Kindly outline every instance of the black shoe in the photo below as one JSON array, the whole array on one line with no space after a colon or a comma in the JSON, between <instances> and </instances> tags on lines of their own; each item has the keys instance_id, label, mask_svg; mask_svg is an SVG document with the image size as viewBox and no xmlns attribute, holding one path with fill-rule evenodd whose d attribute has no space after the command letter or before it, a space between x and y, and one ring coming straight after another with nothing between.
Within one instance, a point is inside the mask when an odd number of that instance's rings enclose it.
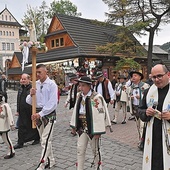
<instances>
[{"instance_id":1,"label":"black shoe","mask_svg":"<svg viewBox=\"0 0 170 170\"><path fill-rule=\"evenodd\" d=\"M3 158L5 159L9 159L15 156L15 153L11 153L13 154L7 155Z\"/></svg>"},{"instance_id":2,"label":"black shoe","mask_svg":"<svg viewBox=\"0 0 170 170\"><path fill-rule=\"evenodd\" d=\"M112 119L111 123L116 124L117 124L117 122L113 120Z\"/></svg>"},{"instance_id":3,"label":"black shoe","mask_svg":"<svg viewBox=\"0 0 170 170\"><path fill-rule=\"evenodd\" d=\"M40 142L40 140L34 140L32 144L33 145L39 144Z\"/></svg>"},{"instance_id":4,"label":"black shoe","mask_svg":"<svg viewBox=\"0 0 170 170\"><path fill-rule=\"evenodd\" d=\"M14 147L14 149L18 149L23 148L23 145L21 144L16 144Z\"/></svg>"},{"instance_id":5,"label":"black shoe","mask_svg":"<svg viewBox=\"0 0 170 170\"><path fill-rule=\"evenodd\" d=\"M50 169L50 160L51 159L47 158L47 162L45 166L45 169L48 169L46 168Z\"/></svg>"},{"instance_id":6,"label":"black shoe","mask_svg":"<svg viewBox=\"0 0 170 170\"><path fill-rule=\"evenodd\" d=\"M132 116L127 119L129 120L135 120L135 116Z\"/></svg>"},{"instance_id":7,"label":"black shoe","mask_svg":"<svg viewBox=\"0 0 170 170\"><path fill-rule=\"evenodd\" d=\"M125 119L124 122L123 120L121 124L126 124L126 123Z\"/></svg>"},{"instance_id":8,"label":"black shoe","mask_svg":"<svg viewBox=\"0 0 170 170\"><path fill-rule=\"evenodd\" d=\"M77 135L76 133L71 132L71 134L73 137Z\"/></svg>"}]
</instances>

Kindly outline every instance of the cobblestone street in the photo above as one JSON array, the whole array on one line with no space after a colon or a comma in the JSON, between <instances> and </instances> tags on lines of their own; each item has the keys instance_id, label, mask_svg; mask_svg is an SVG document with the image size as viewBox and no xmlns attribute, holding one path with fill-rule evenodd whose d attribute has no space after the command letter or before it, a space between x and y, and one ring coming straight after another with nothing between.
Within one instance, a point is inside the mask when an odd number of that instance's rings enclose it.
<instances>
[{"instance_id":1,"label":"cobblestone street","mask_svg":"<svg viewBox=\"0 0 170 170\"><path fill-rule=\"evenodd\" d=\"M108 133L102 136L101 140L102 160L103 170L141 170L142 164L142 152L138 150L137 146L138 138L137 130L135 125L135 121L127 121L127 123L123 125L121 123L121 116L119 116L118 124L112 125L113 131L111 134L108 130ZM64 103L67 96L61 96L60 102L58 106L57 113L57 119L53 135L53 148L54 154L56 161L56 165L51 169L58 170L76 170L75 162L76 164L76 147L77 137L72 137L70 133L69 123L71 115L71 111L65 108L64 107ZM6 145L2 144L2 140L0 138L0 166L1 164L0 170L35 170L36 167L40 158L41 150L40 144L36 145L31 145L31 142L25 144L23 148L17 149L15 157L9 160L4 160L4 156L6 153ZM9 103L12 109L14 115L16 111L16 100L17 92L8 89ZM85 170L92 170L91 165L93 158L89 145L88 148L86 156ZM10 136L13 143L15 145L17 141L17 130L13 130L15 131L10 132ZM112 106L108 106L111 119L113 116L113 110ZM17 118L14 116L15 120Z\"/></svg>"}]
</instances>

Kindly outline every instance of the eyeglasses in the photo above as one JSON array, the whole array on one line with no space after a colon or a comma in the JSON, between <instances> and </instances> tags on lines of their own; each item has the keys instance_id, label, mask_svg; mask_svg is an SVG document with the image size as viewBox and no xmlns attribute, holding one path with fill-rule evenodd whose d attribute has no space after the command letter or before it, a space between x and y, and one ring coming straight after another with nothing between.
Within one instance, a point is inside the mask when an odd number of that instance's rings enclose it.
<instances>
[{"instance_id":1,"label":"eyeglasses","mask_svg":"<svg viewBox=\"0 0 170 170\"><path fill-rule=\"evenodd\" d=\"M159 74L155 76L152 76L152 80L155 81L157 77L158 80L161 80L165 74L168 74L166 73L164 74Z\"/></svg>"}]
</instances>

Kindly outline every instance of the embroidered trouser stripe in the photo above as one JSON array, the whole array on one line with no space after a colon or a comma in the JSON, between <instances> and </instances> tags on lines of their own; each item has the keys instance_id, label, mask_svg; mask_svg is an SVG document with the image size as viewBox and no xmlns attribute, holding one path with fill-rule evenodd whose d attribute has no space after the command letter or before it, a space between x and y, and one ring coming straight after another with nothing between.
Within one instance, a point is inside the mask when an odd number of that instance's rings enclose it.
<instances>
[{"instance_id":1,"label":"embroidered trouser stripe","mask_svg":"<svg viewBox=\"0 0 170 170\"><path fill-rule=\"evenodd\" d=\"M37 168L40 167L41 164L45 162L43 161L46 161L47 157L52 158L49 160L53 159L54 162L54 160L52 150L52 146L51 141L52 133L53 129L54 121L51 123L50 121L44 128L44 123L41 123L43 124L39 127L41 128L37 128L39 132L41 139L41 145L43 149L42 148L42 153L40 162Z\"/></svg>"},{"instance_id":2,"label":"embroidered trouser stripe","mask_svg":"<svg viewBox=\"0 0 170 170\"><path fill-rule=\"evenodd\" d=\"M8 135L8 132L4 132L6 133L2 133L2 140L5 142L9 149L9 151L8 155L13 153L14 151L14 149L11 141Z\"/></svg>"}]
</instances>

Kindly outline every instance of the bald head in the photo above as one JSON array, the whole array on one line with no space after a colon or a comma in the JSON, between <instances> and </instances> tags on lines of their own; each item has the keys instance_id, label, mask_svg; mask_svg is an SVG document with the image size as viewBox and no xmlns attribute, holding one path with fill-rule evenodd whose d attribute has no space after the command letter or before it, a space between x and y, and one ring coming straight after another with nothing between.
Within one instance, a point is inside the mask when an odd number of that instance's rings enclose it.
<instances>
[{"instance_id":1,"label":"bald head","mask_svg":"<svg viewBox=\"0 0 170 170\"><path fill-rule=\"evenodd\" d=\"M30 76L28 74L24 73L25 74L22 74L21 78L23 86L24 85L28 85L30 82Z\"/></svg>"},{"instance_id":2,"label":"bald head","mask_svg":"<svg viewBox=\"0 0 170 170\"><path fill-rule=\"evenodd\" d=\"M151 71L152 77L153 80L155 85L159 88L163 88L164 87L169 83L168 70L165 65L159 64L158 64L154 66Z\"/></svg>"},{"instance_id":3,"label":"bald head","mask_svg":"<svg viewBox=\"0 0 170 170\"><path fill-rule=\"evenodd\" d=\"M155 65L152 69L151 72L152 74L152 70L153 71L158 69L159 70L161 70L166 73L168 72L168 70L165 65L159 64Z\"/></svg>"}]
</instances>

